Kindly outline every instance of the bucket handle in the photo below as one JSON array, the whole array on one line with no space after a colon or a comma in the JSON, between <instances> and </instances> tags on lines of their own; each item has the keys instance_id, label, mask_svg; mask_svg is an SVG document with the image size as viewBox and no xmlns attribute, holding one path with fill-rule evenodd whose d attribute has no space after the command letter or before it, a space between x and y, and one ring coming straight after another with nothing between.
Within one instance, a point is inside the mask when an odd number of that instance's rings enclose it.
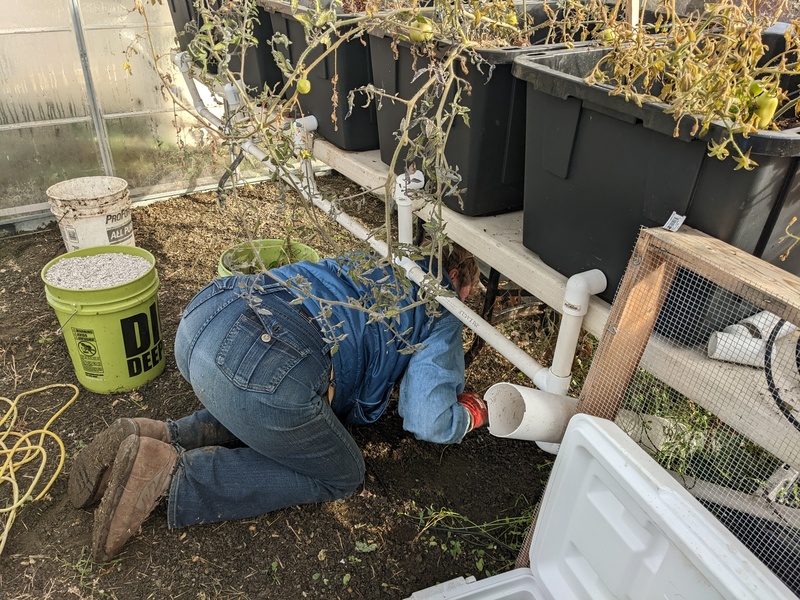
<instances>
[{"instance_id":1,"label":"bucket handle","mask_svg":"<svg viewBox=\"0 0 800 600\"><path fill-rule=\"evenodd\" d=\"M56 331L56 335L61 335L63 334L63 330L64 328L67 324L75 315L78 311L78 306L73 304L74 308L75 307L73 312L68 318Z\"/></svg>"}]
</instances>

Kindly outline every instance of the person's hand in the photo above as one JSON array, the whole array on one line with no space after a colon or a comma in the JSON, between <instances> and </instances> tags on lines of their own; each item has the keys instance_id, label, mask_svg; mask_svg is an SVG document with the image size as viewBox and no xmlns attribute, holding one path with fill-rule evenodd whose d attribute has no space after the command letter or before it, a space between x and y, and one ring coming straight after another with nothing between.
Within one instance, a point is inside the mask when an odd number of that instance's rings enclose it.
<instances>
[{"instance_id":1,"label":"person's hand","mask_svg":"<svg viewBox=\"0 0 800 600\"><path fill-rule=\"evenodd\" d=\"M457 396L457 401L466 408L470 415L471 421L470 431L479 428L488 422L488 410L485 402L479 395L472 393L465 392Z\"/></svg>"}]
</instances>

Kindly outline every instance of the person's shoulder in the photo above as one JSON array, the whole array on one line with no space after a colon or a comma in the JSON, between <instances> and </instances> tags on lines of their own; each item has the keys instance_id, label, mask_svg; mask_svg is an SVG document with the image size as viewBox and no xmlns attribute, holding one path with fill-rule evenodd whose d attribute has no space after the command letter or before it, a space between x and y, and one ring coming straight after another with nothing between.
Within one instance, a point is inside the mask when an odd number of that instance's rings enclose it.
<instances>
[{"instance_id":1,"label":"person's shoulder","mask_svg":"<svg viewBox=\"0 0 800 600\"><path fill-rule=\"evenodd\" d=\"M443 306L439 305L436 309L436 312L432 315L431 320L433 328L440 329L450 329L461 326L462 324L461 320Z\"/></svg>"}]
</instances>

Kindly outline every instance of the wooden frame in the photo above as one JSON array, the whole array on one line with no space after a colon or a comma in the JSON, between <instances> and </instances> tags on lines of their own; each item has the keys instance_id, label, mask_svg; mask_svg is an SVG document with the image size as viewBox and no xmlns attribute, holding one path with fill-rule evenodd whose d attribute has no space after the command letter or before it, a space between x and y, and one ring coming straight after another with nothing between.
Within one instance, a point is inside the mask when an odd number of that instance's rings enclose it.
<instances>
[{"instance_id":1,"label":"wooden frame","mask_svg":"<svg viewBox=\"0 0 800 600\"><path fill-rule=\"evenodd\" d=\"M684 226L678 233L658 228L642 230L607 322L606 328L582 391L578 411L614 419L636 368L640 366L710 411L731 427L793 467L800 467L800 434L782 415L769 394L747 394L745 390L766 389L763 370L711 360L697 350L678 346L660 338L652 329L678 267L682 267L747 300L795 324L800 323L800 278L716 239ZM748 410L741 410L744 402Z\"/></svg>"}]
</instances>

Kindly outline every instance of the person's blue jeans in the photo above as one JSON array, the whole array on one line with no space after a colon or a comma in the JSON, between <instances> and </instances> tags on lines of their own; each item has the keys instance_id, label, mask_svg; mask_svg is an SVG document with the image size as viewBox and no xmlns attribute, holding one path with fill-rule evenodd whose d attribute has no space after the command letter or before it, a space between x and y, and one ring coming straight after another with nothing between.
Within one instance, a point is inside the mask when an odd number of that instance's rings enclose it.
<instances>
[{"instance_id":1,"label":"person's blue jeans","mask_svg":"<svg viewBox=\"0 0 800 600\"><path fill-rule=\"evenodd\" d=\"M204 409L168 424L172 440L181 453L169 491L168 524L171 528L252 517L285 507L338 499L351 495L364 479L364 462L360 450L324 399L329 383L331 360L321 334L300 312L300 307L286 303L280 284L269 283L253 288L253 279L245 276L217 279L198 293L185 310L176 335L175 356L180 372L192 386Z\"/></svg>"}]
</instances>

